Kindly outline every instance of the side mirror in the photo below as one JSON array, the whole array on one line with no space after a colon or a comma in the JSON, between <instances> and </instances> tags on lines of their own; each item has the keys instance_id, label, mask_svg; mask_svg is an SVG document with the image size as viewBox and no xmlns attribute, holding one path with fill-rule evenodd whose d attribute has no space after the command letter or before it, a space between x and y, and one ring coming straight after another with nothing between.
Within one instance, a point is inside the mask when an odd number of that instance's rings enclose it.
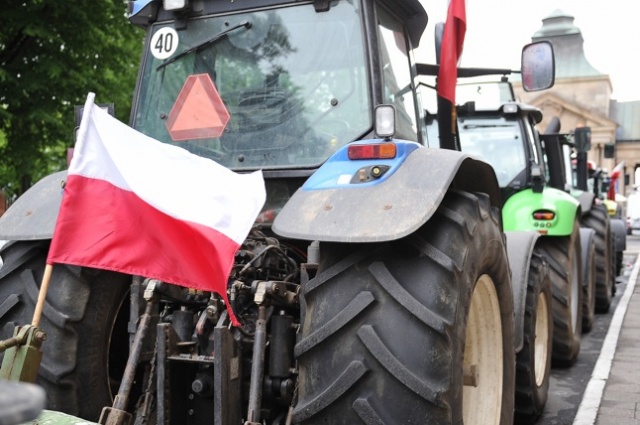
<instances>
[{"instance_id":1,"label":"side mirror","mask_svg":"<svg viewBox=\"0 0 640 425\"><path fill-rule=\"evenodd\" d=\"M553 48L551 43L547 41L541 41L526 45L522 50L521 65L521 69L523 89L528 92L547 89L553 86L555 81L555 62Z\"/></svg>"},{"instance_id":2,"label":"side mirror","mask_svg":"<svg viewBox=\"0 0 640 425\"><path fill-rule=\"evenodd\" d=\"M574 134L574 141L577 152L588 152L591 148L591 132L590 127L580 127L575 129Z\"/></svg>"}]
</instances>

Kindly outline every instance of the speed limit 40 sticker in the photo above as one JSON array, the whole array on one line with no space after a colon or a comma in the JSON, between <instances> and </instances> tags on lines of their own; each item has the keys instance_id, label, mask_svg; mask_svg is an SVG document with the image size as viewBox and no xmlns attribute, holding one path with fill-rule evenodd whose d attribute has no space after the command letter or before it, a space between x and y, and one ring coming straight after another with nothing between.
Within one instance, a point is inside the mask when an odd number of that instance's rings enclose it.
<instances>
[{"instance_id":1,"label":"speed limit 40 sticker","mask_svg":"<svg viewBox=\"0 0 640 425\"><path fill-rule=\"evenodd\" d=\"M155 58L162 60L169 58L174 54L178 46L178 34L175 29L168 27L164 27L155 32L150 41L150 51Z\"/></svg>"}]
</instances>

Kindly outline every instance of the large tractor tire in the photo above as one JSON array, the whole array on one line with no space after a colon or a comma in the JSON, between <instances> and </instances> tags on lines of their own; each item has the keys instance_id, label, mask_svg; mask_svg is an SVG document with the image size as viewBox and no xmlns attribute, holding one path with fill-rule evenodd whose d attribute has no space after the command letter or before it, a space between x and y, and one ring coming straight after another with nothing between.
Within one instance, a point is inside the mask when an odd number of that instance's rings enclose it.
<instances>
[{"instance_id":1,"label":"large tractor tire","mask_svg":"<svg viewBox=\"0 0 640 425\"><path fill-rule=\"evenodd\" d=\"M360 423L379 424L454 424L511 425L513 420L515 367L513 305L508 266L498 210L491 207L486 196L451 190L446 196L435 215L413 234L398 241L376 244L321 244L322 259L318 274L303 289L304 312L300 340L294 349L299 366L298 401L293 414L295 424L324 423L335 425Z\"/></svg>"},{"instance_id":2,"label":"large tractor tire","mask_svg":"<svg viewBox=\"0 0 640 425\"><path fill-rule=\"evenodd\" d=\"M550 279L549 268L543 257L534 253L532 256L529 269L524 319L523 340L523 346L516 357L515 423L524 424L533 424L544 410L548 398L551 364L551 358L553 337L552 292Z\"/></svg>"},{"instance_id":3,"label":"large tractor tire","mask_svg":"<svg viewBox=\"0 0 640 425\"><path fill-rule=\"evenodd\" d=\"M625 222L622 220L620 215L616 214L616 216L610 218L610 225L614 246L612 254L614 258L615 267L614 274L614 282L613 286L615 287L616 281L616 277L620 275L623 269L623 264L624 252L626 248L626 239Z\"/></svg>"},{"instance_id":4,"label":"large tractor tire","mask_svg":"<svg viewBox=\"0 0 640 425\"><path fill-rule=\"evenodd\" d=\"M612 299L612 294L615 289L614 284L615 278L614 274L615 268L613 249L613 239L610 228L609 217L606 208L601 205L594 205L586 215L582 219L582 225L595 230L596 262L596 313L608 313Z\"/></svg>"},{"instance_id":5,"label":"large tractor tire","mask_svg":"<svg viewBox=\"0 0 640 425\"><path fill-rule=\"evenodd\" d=\"M536 247L536 251L545 256L550 266L553 300L552 305L554 325L553 338L552 363L557 366L572 366L577 360L580 348L582 321L582 289L580 240L579 227L576 221L572 234L564 237L556 236L541 237Z\"/></svg>"},{"instance_id":6,"label":"large tractor tire","mask_svg":"<svg viewBox=\"0 0 640 425\"><path fill-rule=\"evenodd\" d=\"M596 284L596 264L595 257L596 253L595 242L595 232L583 228L586 232L581 234L582 256L583 297L582 308L582 332L587 333L591 331L595 318L595 310L596 302L595 298Z\"/></svg>"},{"instance_id":7,"label":"large tractor tire","mask_svg":"<svg viewBox=\"0 0 640 425\"><path fill-rule=\"evenodd\" d=\"M97 422L102 407L112 404L112 385L116 385L113 390L118 391L117 382L125 366L128 350L128 334L127 330L129 277L125 275L92 269L56 264L53 269L40 325L47 337L42 347L43 356L36 382L47 392L47 409L60 411ZM11 337L16 325L30 324L42 279L50 241L30 241L26 242L11 242L2 249L3 266L0 270L0 339Z\"/></svg>"}]
</instances>

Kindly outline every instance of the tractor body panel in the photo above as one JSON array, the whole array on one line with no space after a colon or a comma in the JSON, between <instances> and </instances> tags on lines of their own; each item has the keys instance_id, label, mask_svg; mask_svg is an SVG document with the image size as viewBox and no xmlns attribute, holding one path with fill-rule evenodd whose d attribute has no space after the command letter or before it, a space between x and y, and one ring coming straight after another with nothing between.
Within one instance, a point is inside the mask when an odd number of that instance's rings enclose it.
<instances>
[{"instance_id":1,"label":"tractor body panel","mask_svg":"<svg viewBox=\"0 0 640 425\"><path fill-rule=\"evenodd\" d=\"M66 170L48 176L40 180L20 197L16 201L0 218L0 240L44 240L52 237L62 197L63 187L66 176Z\"/></svg>"},{"instance_id":2,"label":"tractor body panel","mask_svg":"<svg viewBox=\"0 0 640 425\"><path fill-rule=\"evenodd\" d=\"M581 204L570 195L562 191L550 188L546 188L543 192L537 193L529 189L519 192L508 199L503 208L503 217L505 230L527 230L534 231L551 236L566 236L571 234ZM547 212L551 214L550 218L535 219L535 212Z\"/></svg>"},{"instance_id":3,"label":"tractor body panel","mask_svg":"<svg viewBox=\"0 0 640 425\"><path fill-rule=\"evenodd\" d=\"M537 233L526 231L506 231L505 233L512 280L515 320L515 341L516 353L522 349L523 343L523 325L526 302L527 286L529 279L529 272L531 259L536 242L539 236Z\"/></svg>"},{"instance_id":4,"label":"tractor body panel","mask_svg":"<svg viewBox=\"0 0 640 425\"><path fill-rule=\"evenodd\" d=\"M346 160L339 152L316 172L292 197L275 219L273 230L281 236L298 239L338 242L378 242L398 239L411 233L427 222L435 211L450 186L471 191L482 191L489 194L495 207L499 206L499 191L494 173L489 165L456 151L426 148L419 148L411 151L401 163L393 166L384 177L377 181L363 183L355 182L360 171L376 165L385 166L385 162L377 161L370 163Z\"/></svg>"}]
</instances>

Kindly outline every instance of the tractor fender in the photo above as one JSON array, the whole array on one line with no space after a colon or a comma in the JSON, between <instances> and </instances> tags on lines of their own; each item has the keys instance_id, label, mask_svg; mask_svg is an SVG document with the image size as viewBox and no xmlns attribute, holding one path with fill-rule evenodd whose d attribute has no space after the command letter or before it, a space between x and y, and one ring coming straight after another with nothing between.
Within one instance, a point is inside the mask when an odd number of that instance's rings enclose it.
<instances>
[{"instance_id":1,"label":"tractor fender","mask_svg":"<svg viewBox=\"0 0 640 425\"><path fill-rule=\"evenodd\" d=\"M592 242L590 241L595 238L595 231L591 228L582 228L581 226L580 230L581 250L582 254L581 256L582 262L582 270L583 280L582 285L585 286L589 284L588 274L590 269L589 260L589 247Z\"/></svg>"},{"instance_id":2,"label":"tractor fender","mask_svg":"<svg viewBox=\"0 0 640 425\"><path fill-rule=\"evenodd\" d=\"M393 166L384 177L373 183L352 183L352 176L362 167L358 161L328 161L315 172L301 188L297 190L276 217L272 229L281 236L295 239L353 243L376 242L395 240L411 234L429 220L436 210L450 187L471 192L488 193L492 206L500 207L500 193L495 173L489 164L457 151L417 146L404 159Z\"/></svg>"},{"instance_id":3,"label":"tractor fender","mask_svg":"<svg viewBox=\"0 0 640 425\"><path fill-rule=\"evenodd\" d=\"M531 259L536 242L539 236L537 232L523 231L505 231L506 241L506 246L508 255L511 274L511 280L513 292L515 324L515 350L517 354L523 348L523 334L527 289Z\"/></svg>"},{"instance_id":4,"label":"tractor fender","mask_svg":"<svg viewBox=\"0 0 640 425\"><path fill-rule=\"evenodd\" d=\"M533 231L552 236L568 236L573 232L574 224L580 213L580 202L566 192L546 186L542 192L535 192L531 189L525 189L515 194L508 199L502 209L503 213L504 229L508 231ZM534 217L535 212L553 213L553 217L549 219L538 219Z\"/></svg>"},{"instance_id":5,"label":"tractor fender","mask_svg":"<svg viewBox=\"0 0 640 425\"><path fill-rule=\"evenodd\" d=\"M52 238L62 198L63 184L66 179L67 171L62 171L50 175L40 180L15 201L0 218L0 240L43 240Z\"/></svg>"},{"instance_id":6,"label":"tractor fender","mask_svg":"<svg viewBox=\"0 0 640 425\"><path fill-rule=\"evenodd\" d=\"M611 231L614 237L615 249L616 252L624 251L626 248L626 225L624 221L620 219L614 218L610 218L610 225Z\"/></svg>"}]
</instances>

